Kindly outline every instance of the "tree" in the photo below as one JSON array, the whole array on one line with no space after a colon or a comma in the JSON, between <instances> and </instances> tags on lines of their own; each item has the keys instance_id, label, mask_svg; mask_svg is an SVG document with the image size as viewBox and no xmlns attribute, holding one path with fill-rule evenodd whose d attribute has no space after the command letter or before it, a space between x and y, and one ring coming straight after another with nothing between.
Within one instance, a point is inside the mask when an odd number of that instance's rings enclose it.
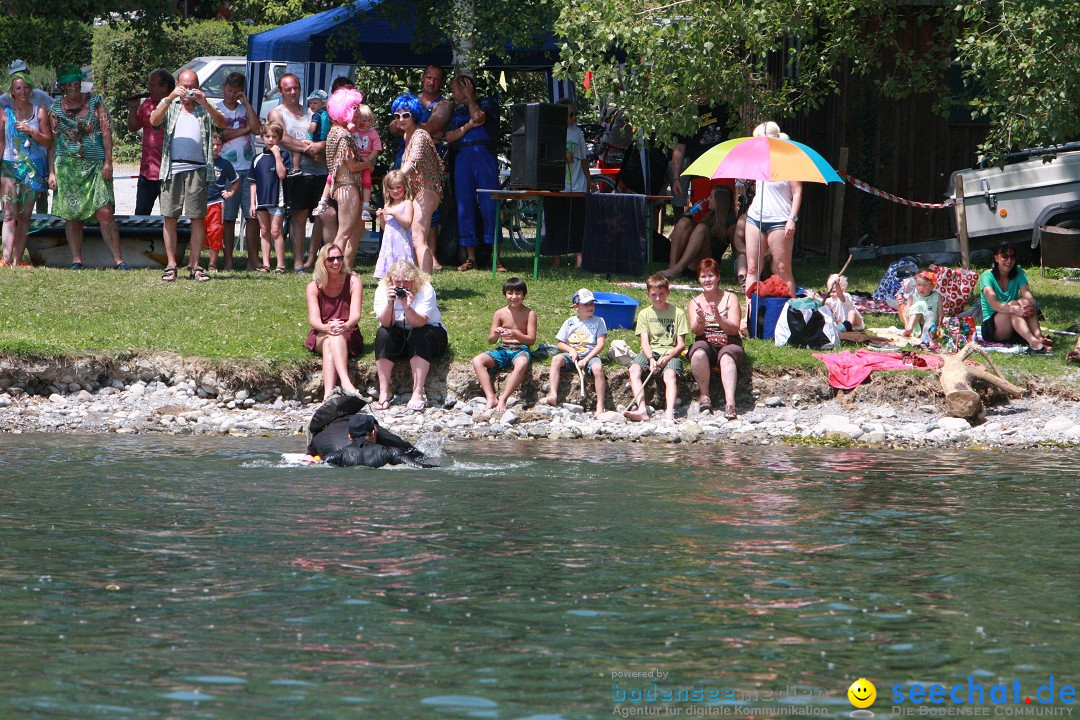
<instances>
[{"instance_id":1,"label":"tree","mask_svg":"<svg viewBox=\"0 0 1080 720\"><path fill-rule=\"evenodd\" d=\"M502 0L397 0L381 4L380 9L387 17L416 23L414 38L418 51L433 47L448 40L454 49L454 68L459 71L473 72L490 58L507 58L509 46L528 47L538 44L550 31L558 14L559 0L524 0L517 2Z\"/></svg>"},{"instance_id":2,"label":"tree","mask_svg":"<svg viewBox=\"0 0 1080 720\"><path fill-rule=\"evenodd\" d=\"M626 0L567 0L555 28L567 40L558 71L579 79L589 71L599 94L619 93L618 103L634 126L668 147L678 135L692 131L696 112L692 98L754 109L759 114L779 119L816 106L835 89L838 69L860 73L878 64L890 47L890 29L905 18L892 4L871 0L831 0L810 3L803 0L774 0L750 3L721 0L680 0L663 4Z\"/></svg>"},{"instance_id":3,"label":"tree","mask_svg":"<svg viewBox=\"0 0 1080 720\"><path fill-rule=\"evenodd\" d=\"M897 3L880 0L763 0L747 3L728 0L565 0L556 28L567 42L558 71L580 80L588 71L599 95L619 93L618 103L633 125L667 146L694 126L693 98L723 100L761 116L780 119L817 106L836 86L837 73L881 70L881 92L895 98L930 90L939 94L943 113L948 104L947 70L954 60L964 68L972 116L989 120L989 136L980 148L989 159L999 160L1012 148L1065 142L1080 137L1080 35L1077 31L1080 0L1023 0L951 4ZM930 40L920 47L899 47L896 32L911 22L931 29ZM743 118L744 131L758 118Z\"/></svg>"},{"instance_id":4,"label":"tree","mask_svg":"<svg viewBox=\"0 0 1080 720\"><path fill-rule=\"evenodd\" d=\"M973 97L971 104L973 116L985 117L990 123L990 134L979 150L991 161L1000 161L1011 149L1059 144L1080 138L1080 31L1080 0L1063 0L1051 3L1044 0L1019 0L1008 2L980 2L959 4L963 30L956 40L956 52Z\"/></svg>"}]
</instances>

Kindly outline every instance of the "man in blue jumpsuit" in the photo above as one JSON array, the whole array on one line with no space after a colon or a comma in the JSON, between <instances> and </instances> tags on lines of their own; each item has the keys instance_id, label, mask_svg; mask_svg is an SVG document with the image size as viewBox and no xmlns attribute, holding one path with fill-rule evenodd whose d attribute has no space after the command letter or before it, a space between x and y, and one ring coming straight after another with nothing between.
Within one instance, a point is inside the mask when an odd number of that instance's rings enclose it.
<instances>
[{"instance_id":1,"label":"man in blue jumpsuit","mask_svg":"<svg viewBox=\"0 0 1080 720\"><path fill-rule=\"evenodd\" d=\"M454 190L457 208L459 245L466 249L467 259L458 269L463 271L477 268L476 247L481 239L490 246L495 240L496 203L490 194L476 192L479 188L496 189L499 181L496 149L499 136L499 105L491 98L477 98L473 77L458 75L450 83L451 96L456 105L444 137L454 153ZM483 225L482 233L478 231L475 212L479 209Z\"/></svg>"}]
</instances>

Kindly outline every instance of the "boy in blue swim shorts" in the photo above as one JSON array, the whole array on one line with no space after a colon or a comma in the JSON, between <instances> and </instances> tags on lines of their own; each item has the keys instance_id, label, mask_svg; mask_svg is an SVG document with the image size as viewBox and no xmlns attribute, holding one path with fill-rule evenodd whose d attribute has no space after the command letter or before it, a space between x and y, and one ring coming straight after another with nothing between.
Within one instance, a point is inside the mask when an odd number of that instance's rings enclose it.
<instances>
[{"instance_id":1,"label":"boy in blue swim shorts","mask_svg":"<svg viewBox=\"0 0 1080 720\"><path fill-rule=\"evenodd\" d=\"M494 409L500 412L507 410L507 401L523 380L531 358L529 346L535 342L537 321L535 312L523 304L527 291L526 283L517 277L511 277L504 284L502 290L508 304L493 314L489 342L498 344L496 348L475 356L472 361L474 371L486 398L485 409ZM496 396L492 375L504 370L511 370L501 395Z\"/></svg>"},{"instance_id":2,"label":"boy in blue swim shorts","mask_svg":"<svg viewBox=\"0 0 1080 720\"><path fill-rule=\"evenodd\" d=\"M606 379L599 356L605 345L608 332L605 320L595 314L595 299L593 293L586 288L581 288L574 294L572 301L576 314L565 321L556 336L557 344L562 353L553 357L549 374L549 393L541 402L556 407L561 366L565 366L590 372L593 376L596 390L596 407L595 414L597 418L604 412L606 385Z\"/></svg>"}]
</instances>

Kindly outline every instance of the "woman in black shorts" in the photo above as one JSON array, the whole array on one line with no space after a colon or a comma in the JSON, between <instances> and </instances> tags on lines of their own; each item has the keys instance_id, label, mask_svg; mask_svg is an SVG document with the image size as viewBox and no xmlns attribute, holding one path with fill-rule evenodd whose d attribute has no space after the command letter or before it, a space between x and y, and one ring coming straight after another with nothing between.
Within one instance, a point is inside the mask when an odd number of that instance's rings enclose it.
<instances>
[{"instance_id":1,"label":"woman in black shorts","mask_svg":"<svg viewBox=\"0 0 1080 720\"><path fill-rule=\"evenodd\" d=\"M431 362L447 350L448 340L429 275L422 272L410 261L400 260L392 264L376 289L374 299L374 311L379 323L375 341L376 365L379 383L379 399L375 409L387 409L393 396L390 385L391 374L395 361L409 359L413 384L411 397L407 405L408 409L421 410L426 406L425 385Z\"/></svg>"},{"instance_id":2,"label":"woman in black shorts","mask_svg":"<svg viewBox=\"0 0 1080 720\"><path fill-rule=\"evenodd\" d=\"M699 409L703 411L712 409L709 393L711 368L719 366L725 398L725 417L731 421L737 417L735 394L738 368L744 364L745 354L739 333L741 307L736 293L718 288L719 266L716 260L710 257L700 261L698 265L698 280L704 291L690 302L687 311L690 328L695 336L695 342L690 346L689 357L692 373L699 387Z\"/></svg>"}]
</instances>

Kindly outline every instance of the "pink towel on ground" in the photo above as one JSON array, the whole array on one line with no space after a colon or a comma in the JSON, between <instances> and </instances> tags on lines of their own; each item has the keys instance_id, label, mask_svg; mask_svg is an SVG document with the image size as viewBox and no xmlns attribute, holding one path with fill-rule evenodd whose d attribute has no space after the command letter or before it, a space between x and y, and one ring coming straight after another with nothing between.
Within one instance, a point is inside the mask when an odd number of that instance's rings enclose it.
<instances>
[{"instance_id":1,"label":"pink towel on ground","mask_svg":"<svg viewBox=\"0 0 1080 720\"><path fill-rule=\"evenodd\" d=\"M908 353L905 361L905 354L898 352L879 352L866 349L860 349L853 353L846 351L839 353L819 354L815 352L814 357L826 364L829 372L828 381L831 386L840 389L849 390L861 384L875 370L918 369L933 370L941 364L941 358L933 354L918 354Z\"/></svg>"}]
</instances>

